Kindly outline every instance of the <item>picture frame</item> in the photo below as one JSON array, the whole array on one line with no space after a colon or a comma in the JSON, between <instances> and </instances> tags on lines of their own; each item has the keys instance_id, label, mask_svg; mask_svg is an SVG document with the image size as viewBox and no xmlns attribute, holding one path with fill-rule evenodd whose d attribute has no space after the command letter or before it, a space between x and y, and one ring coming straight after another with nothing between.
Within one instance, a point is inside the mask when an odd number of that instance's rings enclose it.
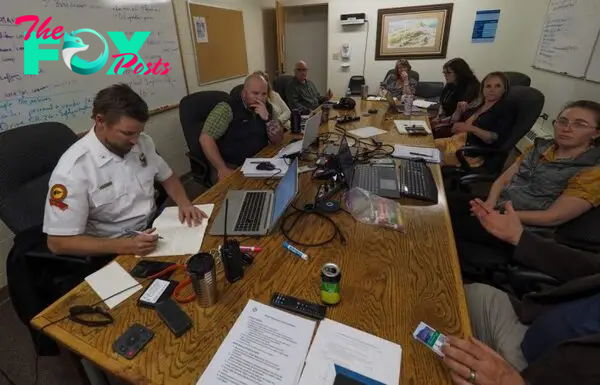
<instances>
[{"instance_id":1,"label":"picture frame","mask_svg":"<svg viewBox=\"0 0 600 385\"><path fill-rule=\"evenodd\" d=\"M453 3L445 3L432 5L394 8L378 9L378 15L375 60L396 60L400 58L417 59L446 58L453 7Z\"/></svg>"}]
</instances>

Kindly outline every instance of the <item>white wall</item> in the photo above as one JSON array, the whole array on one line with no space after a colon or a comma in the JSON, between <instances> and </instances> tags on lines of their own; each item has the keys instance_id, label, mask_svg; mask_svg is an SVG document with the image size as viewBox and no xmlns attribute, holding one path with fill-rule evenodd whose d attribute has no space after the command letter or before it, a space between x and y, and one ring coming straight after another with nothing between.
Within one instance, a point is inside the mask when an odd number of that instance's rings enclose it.
<instances>
[{"instance_id":1,"label":"white wall","mask_svg":"<svg viewBox=\"0 0 600 385\"><path fill-rule=\"evenodd\" d=\"M181 175L189 171L189 164L185 155L187 147L179 121L178 110L176 109L153 116L146 126L146 132L153 137L159 151L175 172ZM269 0L206 0L197 3L243 10L245 36L249 71L251 72L265 67L265 59L263 37L262 7L272 5ZM186 0L174 0L175 4L177 22L179 29L179 38L181 45L184 65L188 86L190 93L203 90L222 90L228 92L236 85L243 82L243 78L234 79L203 86L198 86L192 42L188 19ZM5 260L12 245L13 234L0 221L0 287L6 286L5 267ZM83 131L90 127L73 127L74 130Z\"/></svg>"},{"instance_id":2,"label":"white wall","mask_svg":"<svg viewBox=\"0 0 600 385\"><path fill-rule=\"evenodd\" d=\"M285 38L286 72L293 75L295 63L300 60L306 61L309 69L309 78L314 83L321 94L326 94L327 88L328 58L328 14L327 5L310 5L312 6L289 7L285 6Z\"/></svg>"}]
</instances>

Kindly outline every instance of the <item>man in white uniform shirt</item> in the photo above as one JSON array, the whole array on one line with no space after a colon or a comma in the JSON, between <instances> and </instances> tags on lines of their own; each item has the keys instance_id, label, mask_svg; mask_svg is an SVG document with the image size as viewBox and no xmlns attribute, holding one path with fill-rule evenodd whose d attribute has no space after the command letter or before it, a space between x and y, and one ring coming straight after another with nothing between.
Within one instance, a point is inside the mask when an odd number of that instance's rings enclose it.
<instances>
[{"instance_id":1,"label":"man in white uniform shirt","mask_svg":"<svg viewBox=\"0 0 600 385\"><path fill-rule=\"evenodd\" d=\"M159 181L179 208L179 219L191 226L199 224L206 215L191 204L179 179L161 157L157 154L153 140L143 132L145 124L149 118L148 107L141 97L125 84L117 84L101 90L95 97L92 116L95 122L94 128L65 152L51 175L45 212L43 230L47 235L49 249L56 254L80 255L127 254L146 255L156 248L158 235L148 228L155 213L154 182Z\"/></svg>"}]
</instances>

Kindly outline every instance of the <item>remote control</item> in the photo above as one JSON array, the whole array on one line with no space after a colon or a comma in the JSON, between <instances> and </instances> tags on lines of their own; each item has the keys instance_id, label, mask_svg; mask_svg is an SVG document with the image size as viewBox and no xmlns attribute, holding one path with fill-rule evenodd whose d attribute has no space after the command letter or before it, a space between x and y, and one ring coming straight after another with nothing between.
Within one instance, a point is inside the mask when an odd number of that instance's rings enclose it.
<instances>
[{"instance_id":1,"label":"remote control","mask_svg":"<svg viewBox=\"0 0 600 385\"><path fill-rule=\"evenodd\" d=\"M150 330L142 325L135 323L121 336L113 343L113 351L122 356L128 359L134 358L150 340L154 337L154 333Z\"/></svg>"},{"instance_id":2,"label":"remote control","mask_svg":"<svg viewBox=\"0 0 600 385\"><path fill-rule=\"evenodd\" d=\"M281 294L277 292L273 294L271 301L271 305L277 308L279 308L314 319L321 320L325 318L326 310L325 306L299 299L294 297Z\"/></svg>"}]
</instances>

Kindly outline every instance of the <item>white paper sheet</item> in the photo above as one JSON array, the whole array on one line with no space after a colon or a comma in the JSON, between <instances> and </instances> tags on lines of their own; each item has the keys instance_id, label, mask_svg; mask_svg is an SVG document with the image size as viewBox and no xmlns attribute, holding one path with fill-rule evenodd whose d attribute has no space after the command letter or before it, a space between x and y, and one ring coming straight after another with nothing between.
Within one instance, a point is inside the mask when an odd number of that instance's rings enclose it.
<instances>
[{"instance_id":1,"label":"white paper sheet","mask_svg":"<svg viewBox=\"0 0 600 385\"><path fill-rule=\"evenodd\" d=\"M432 134L432 132L428 125L426 121L422 120L394 120L394 125L395 123L396 128L400 134L408 134L407 130L406 132L406 127L414 125L419 126L423 126L428 133L428 134Z\"/></svg>"},{"instance_id":2,"label":"white paper sheet","mask_svg":"<svg viewBox=\"0 0 600 385\"><path fill-rule=\"evenodd\" d=\"M114 295L114 297L110 298L104 302L111 310L143 287L116 261L114 261L85 278L85 280L92 288L101 299L105 299Z\"/></svg>"},{"instance_id":3,"label":"white paper sheet","mask_svg":"<svg viewBox=\"0 0 600 385\"><path fill-rule=\"evenodd\" d=\"M356 136L360 138L367 138L387 133L388 132L372 126L368 126L366 127L360 128L352 130L353 131L348 131L348 134Z\"/></svg>"},{"instance_id":4,"label":"white paper sheet","mask_svg":"<svg viewBox=\"0 0 600 385\"><path fill-rule=\"evenodd\" d=\"M394 151L391 156L396 158L411 159L424 159L428 163L441 163L441 152L437 148L433 148L412 146L408 146L396 144L394 147Z\"/></svg>"},{"instance_id":5,"label":"white paper sheet","mask_svg":"<svg viewBox=\"0 0 600 385\"><path fill-rule=\"evenodd\" d=\"M188 227L187 223L182 224L179 219L178 207L167 207L153 223L153 227L156 228L156 233L160 235L163 239L159 239L157 249L144 257L151 257L185 255L198 253L201 247L204 235L206 231L208 222L214 208L214 204L208 204L204 205L194 206L205 212L208 217L203 219L202 224L194 227Z\"/></svg>"},{"instance_id":6,"label":"white paper sheet","mask_svg":"<svg viewBox=\"0 0 600 385\"><path fill-rule=\"evenodd\" d=\"M241 170L245 177L252 178L266 178L271 177L280 178L284 176L287 171L289 167L288 162L291 161L281 158L275 157L273 158L247 158L242 166ZM268 162L274 165L275 169L270 171L266 170L258 170L257 167L259 162Z\"/></svg>"},{"instance_id":7,"label":"white paper sheet","mask_svg":"<svg viewBox=\"0 0 600 385\"><path fill-rule=\"evenodd\" d=\"M419 108L423 108L426 109L438 103L418 99L413 101L413 106L415 106Z\"/></svg>"},{"instance_id":8,"label":"white paper sheet","mask_svg":"<svg viewBox=\"0 0 600 385\"><path fill-rule=\"evenodd\" d=\"M331 385L333 363L337 364L362 375L388 385L395 385L399 384L402 349L400 345L391 342L331 320L327 319L321 321L306 360L306 364L300 380L299 385Z\"/></svg>"},{"instance_id":9,"label":"white paper sheet","mask_svg":"<svg viewBox=\"0 0 600 385\"><path fill-rule=\"evenodd\" d=\"M315 326L315 322L291 314L257 302L253 300L249 301L208 366L198 381L196 385L261 385L265 384L276 385L295 385L297 381L304 362Z\"/></svg>"}]
</instances>

